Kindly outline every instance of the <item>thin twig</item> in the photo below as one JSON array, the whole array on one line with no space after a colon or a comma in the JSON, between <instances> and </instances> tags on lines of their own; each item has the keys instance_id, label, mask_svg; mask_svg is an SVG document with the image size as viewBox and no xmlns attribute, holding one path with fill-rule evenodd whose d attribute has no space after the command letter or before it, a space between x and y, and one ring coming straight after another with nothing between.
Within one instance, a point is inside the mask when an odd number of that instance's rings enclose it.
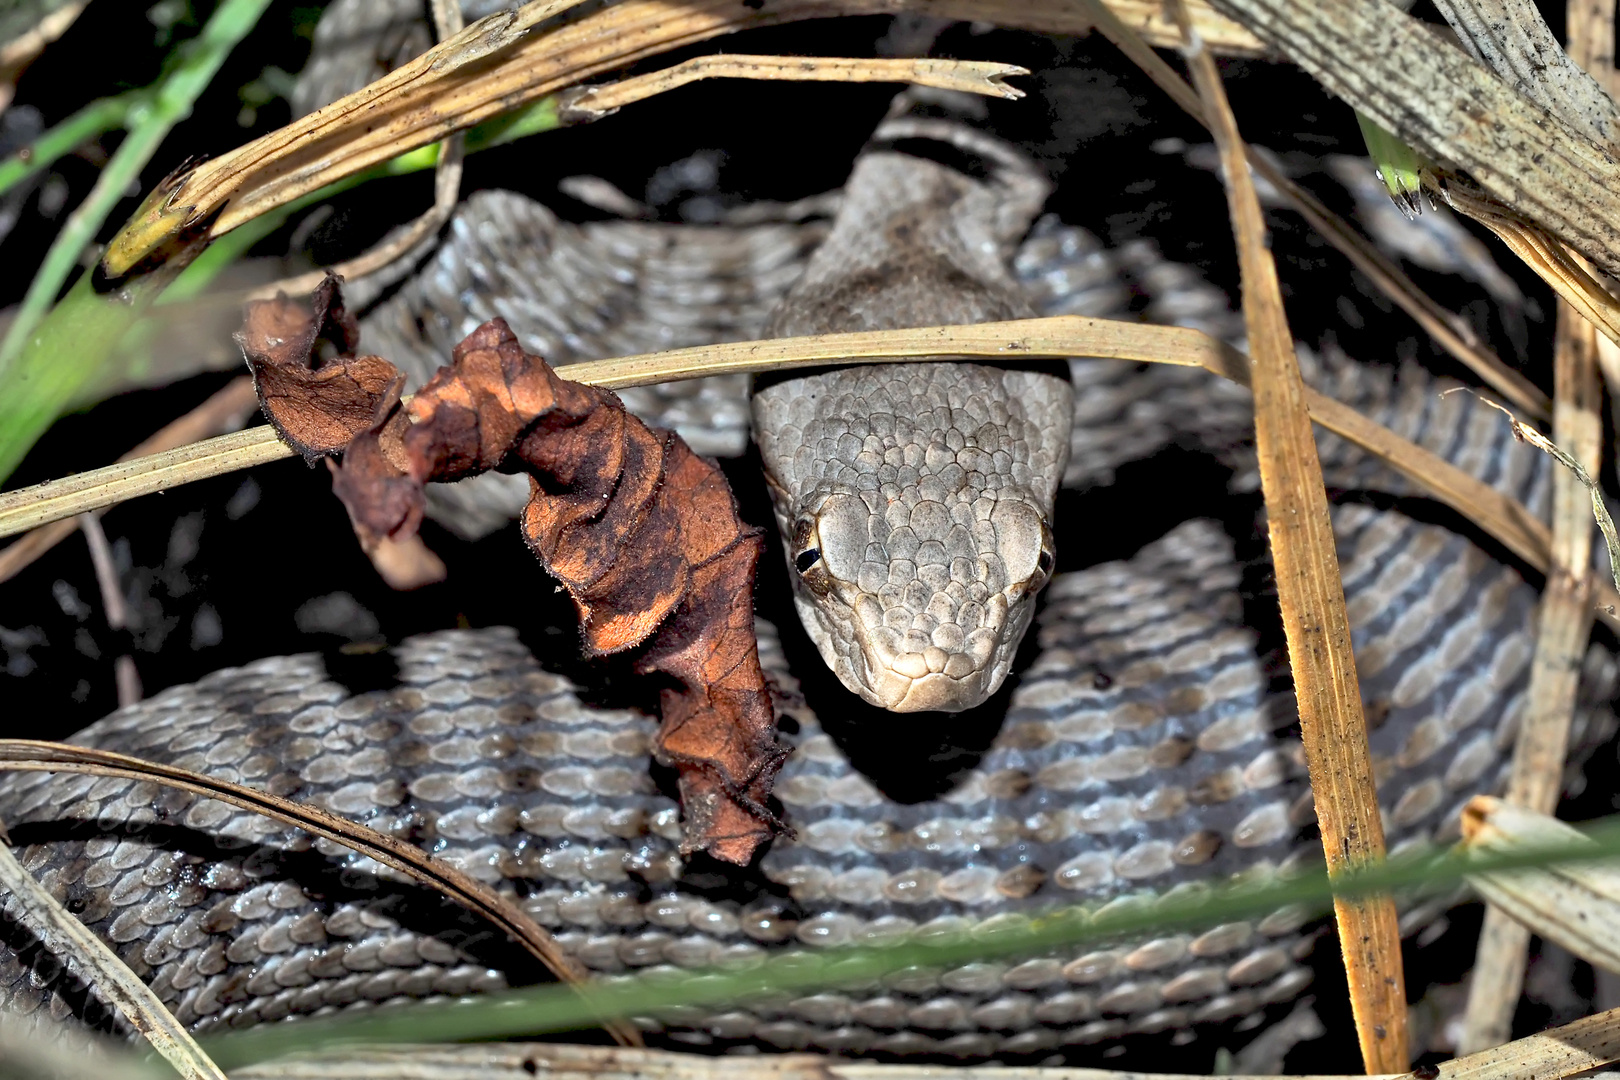
<instances>
[{"instance_id":1,"label":"thin twig","mask_svg":"<svg viewBox=\"0 0 1620 1080\"><path fill-rule=\"evenodd\" d=\"M108 540L96 513L88 512L79 515L76 520L85 537L103 605L106 624L116 638L128 641L129 615ZM141 681L132 655L121 650L114 660L115 682L119 707L125 707L138 702L143 696Z\"/></svg>"},{"instance_id":2,"label":"thin twig","mask_svg":"<svg viewBox=\"0 0 1620 1080\"><path fill-rule=\"evenodd\" d=\"M1186 36L1183 50L1220 155L1240 267L1243 309L1252 364L1257 455L1273 566L1317 820L1330 878L1381 861L1386 851L1334 533L1302 377L1261 210L1241 136L1214 61L1194 33L1179 0L1172 0ZM1404 983L1398 916L1391 895L1336 899L1334 907L1354 1018L1367 1073L1399 1072L1409 1064Z\"/></svg>"},{"instance_id":3,"label":"thin twig","mask_svg":"<svg viewBox=\"0 0 1620 1080\"><path fill-rule=\"evenodd\" d=\"M0 739L0 768L23 771L73 772L149 781L203 796L295 827L354 850L488 919L537 959L561 981L582 992L589 975L523 908L477 880L403 841L337 815L255 789L174 766L92 748L36 740ZM640 1045L640 1038L631 1025L613 1018L598 1017L623 1045Z\"/></svg>"},{"instance_id":4,"label":"thin twig","mask_svg":"<svg viewBox=\"0 0 1620 1080\"><path fill-rule=\"evenodd\" d=\"M74 961L99 993L119 1009L128 1022L187 1080L226 1080L224 1073L197 1044L151 990L99 937L89 931L52 896L16 859L7 843L0 842L0 890L15 902L15 915L41 940L45 948L60 959Z\"/></svg>"},{"instance_id":5,"label":"thin twig","mask_svg":"<svg viewBox=\"0 0 1620 1080\"><path fill-rule=\"evenodd\" d=\"M1027 69L1008 64L932 59L854 59L830 57L788 57L764 55L720 54L694 58L666 69L599 86L585 87L569 95L564 106L565 112L579 111L593 121L632 103L703 79L728 78L786 81L899 82L1008 99L1022 98L1024 92L1004 82L1007 77L1030 74Z\"/></svg>"},{"instance_id":6,"label":"thin twig","mask_svg":"<svg viewBox=\"0 0 1620 1080\"><path fill-rule=\"evenodd\" d=\"M1479 397L1483 403L1503 413L1509 418L1515 437L1550 455L1563 465L1586 490L1591 514L1604 538L1611 562L1611 570L1617 590L1620 590L1620 537L1604 500L1601 487L1582 464L1562 448L1529 425L1521 421L1503 406L1487 398Z\"/></svg>"},{"instance_id":7,"label":"thin twig","mask_svg":"<svg viewBox=\"0 0 1620 1080\"><path fill-rule=\"evenodd\" d=\"M1305 189L1281 173L1271 160L1248 147L1249 166L1270 183L1302 217L1400 307L1443 348L1511 402L1539 418L1550 417L1550 402L1542 391L1479 342L1463 318L1443 308L1417 286L1393 260ZM1194 90L1137 34L1123 23L1102 0L1081 0L1090 5L1099 29L1182 109L1207 128L1211 125Z\"/></svg>"}]
</instances>

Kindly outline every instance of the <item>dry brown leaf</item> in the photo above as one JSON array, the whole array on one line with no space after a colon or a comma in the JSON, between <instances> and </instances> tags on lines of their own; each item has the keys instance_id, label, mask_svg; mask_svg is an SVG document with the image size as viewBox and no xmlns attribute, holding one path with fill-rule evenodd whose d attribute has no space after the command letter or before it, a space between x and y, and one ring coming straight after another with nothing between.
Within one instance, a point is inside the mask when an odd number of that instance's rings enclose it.
<instances>
[{"instance_id":1,"label":"dry brown leaf","mask_svg":"<svg viewBox=\"0 0 1620 1080\"><path fill-rule=\"evenodd\" d=\"M775 740L775 714L757 655L752 609L754 574L763 545L758 531L742 522L722 472L671 432L646 427L611 392L559 378L542 358L526 353L502 319L485 323L454 348L453 359L402 408L398 407L399 378L385 361L367 357L369 380L301 377L320 329L343 331L347 323L335 279L327 279L308 308L283 298L250 307L244 338L258 342L268 371L295 373L277 383L278 428L294 417L300 428L330 438L362 416L372 418L348 443L341 465L333 467L334 485L367 552L403 564L402 577L419 572L403 555L422 521L425 483L452 481L497 468L530 474L532 496L521 523L526 541L575 602L587 655L637 652L637 672L669 676L675 685L662 691L658 756L677 770L685 819L683 847L741 865L784 827L767 806L772 783L787 755Z\"/></svg>"}]
</instances>

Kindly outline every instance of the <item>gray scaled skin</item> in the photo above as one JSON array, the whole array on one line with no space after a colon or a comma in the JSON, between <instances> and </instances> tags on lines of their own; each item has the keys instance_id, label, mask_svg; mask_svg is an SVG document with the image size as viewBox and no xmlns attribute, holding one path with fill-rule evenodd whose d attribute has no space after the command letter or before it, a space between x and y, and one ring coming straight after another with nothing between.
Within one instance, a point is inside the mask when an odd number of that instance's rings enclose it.
<instances>
[{"instance_id":1,"label":"gray scaled skin","mask_svg":"<svg viewBox=\"0 0 1620 1080\"><path fill-rule=\"evenodd\" d=\"M1067 461L1073 408L1071 383L1054 375L970 363L932 362L851 366L784 380L756 390L752 404L756 436L784 542L798 613L825 660L846 687L873 704L898 712L971 709L995 692L1006 676L1053 564L1052 503ZM1006 269L1008 256L1046 197L1046 183L1015 150L958 122L891 114L856 164L831 232L770 323L772 337L998 321L1034 315ZM883 147L933 139L982 162L989 179L976 179L940 163Z\"/></svg>"}]
</instances>

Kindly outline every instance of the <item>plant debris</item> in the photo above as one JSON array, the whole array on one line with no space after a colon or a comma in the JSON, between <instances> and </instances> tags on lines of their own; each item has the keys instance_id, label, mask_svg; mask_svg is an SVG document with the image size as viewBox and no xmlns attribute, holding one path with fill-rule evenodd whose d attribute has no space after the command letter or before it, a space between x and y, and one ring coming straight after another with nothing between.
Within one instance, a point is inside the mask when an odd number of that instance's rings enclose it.
<instances>
[{"instance_id":1,"label":"plant debris","mask_svg":"<svg viewBox=\"0 0 1620 1080\"><path fill-rule=\"evenodd\" d=\"M457 480L493 469L530 474L531 500L521 521L525 540L577 605L586 655L599 656L637 650L636 672L668 675L675 684L662 690L657 757L676 768L685 816L683 849L746 865L759 846L786 828L766 804L787 753L775 740L775 713L758 659L752 608L754 574L763 543L758 530L742 522L722 472L672 432L650 428L627 412L612 392L559 378L542 358L526 353L503 319L486 322L455 347L451 361L404 406L398 400L403 378L385 359L352 355L359 337L343 306L336 278L328 277L305 305L284 296L249 304L242 341L267 415L283 437L308 457L343 452L342 465L332 465L335 487L366 550L414 538L424 510L423 484ZM325 336L346 353L317 367L312 360L317 342Z\"/></svg>"}]
</instances>

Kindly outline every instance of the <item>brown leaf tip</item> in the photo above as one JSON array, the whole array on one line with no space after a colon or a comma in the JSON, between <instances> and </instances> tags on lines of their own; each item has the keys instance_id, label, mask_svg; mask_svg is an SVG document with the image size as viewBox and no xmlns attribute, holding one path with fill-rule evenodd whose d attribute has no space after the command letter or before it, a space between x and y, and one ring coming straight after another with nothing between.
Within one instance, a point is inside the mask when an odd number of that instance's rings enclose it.
<instances>
[{"instance_id":1,"label":"brown leaf tip","mask_svg":"<svg viewBox=\"0 0 1620 1080\"><path fill-rule=\"evenodd\" d=\"M343 303L339 279L329 274L305 303L280 294L274 299L248 303L242 329L235 336L251 371L262 409L282 440L299 452L311 466L320 457L341 452L356 436L378 424L398 402L405 378L392 364L378 357L352 355L359 342L359 325ZM323 361L317 349L324 340L337 354Z\"/></svg>"}]
</instances>

